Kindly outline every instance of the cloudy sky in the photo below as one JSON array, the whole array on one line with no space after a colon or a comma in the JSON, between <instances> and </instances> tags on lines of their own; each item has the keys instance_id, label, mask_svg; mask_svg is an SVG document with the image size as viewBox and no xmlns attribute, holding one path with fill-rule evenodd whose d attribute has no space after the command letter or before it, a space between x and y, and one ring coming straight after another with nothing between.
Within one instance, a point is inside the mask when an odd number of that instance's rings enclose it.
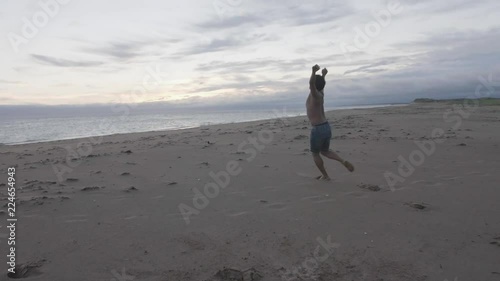
<instances>
[{"instance_id":1,"label":"cloudy sky","mask_svg":"<svg viewBox=\"0 0 500 281\"><path fill-rule=\"evenodd\" d=\"M217 0L213 1L117 0L113 1L83 0L1 0L0 5L0 52L2 56L0 71L0 105L27 104L93 104L127 102L167 102L175 105L248 104L270 103L283 104L302 104L308 92L308 78L312 64L318 64L329 69L326 92L332 102L345 105L396 102L407 102L419 97L445 98L470 96L479 82L477 77L492 74L494 80L500 81L500 0L411 0L389 1L357 0L350 1L330 0Z\"/></svg>"}]
</instances>

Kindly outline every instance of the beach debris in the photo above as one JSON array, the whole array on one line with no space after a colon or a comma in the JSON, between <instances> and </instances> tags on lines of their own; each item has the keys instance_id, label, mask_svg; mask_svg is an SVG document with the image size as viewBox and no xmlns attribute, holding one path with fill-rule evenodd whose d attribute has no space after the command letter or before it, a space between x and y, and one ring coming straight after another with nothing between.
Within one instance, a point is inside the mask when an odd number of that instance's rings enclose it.
<instances>
[{"instance_id":1,"label":"beach debris","mask_svg":"<svg viewBox=\"0 0 500 281\"><path fill-rule=\"evenodd\" d=\"M300 140L309 138L305 135L299 135L293 138L296 140Z\"/></svg>"},{"instance_id":2,"label":"beach debris","mask_svg":"<svg viewBox=\"0 0 500 281\"><path fill-rule=\"evenodd\" d=\"M132 151L130 150L125 150L127 151L123 151L120 153L128 154L132 154Z\"/></svg>"},{"instance_id":3,"label":"beach debris","mask_svg":"<svg viewBox=\"0 0 500 281\"><path fill-rule=\"evenodd\" d=\"M209 166L209 162L204 162L200 163L200 165L202 165Z\"/></svg>"},{"instance_id":4,"label":"beach debris","mask_svg":"<svg viewBox=\"0 0 500 281\"><path fill-rule=\"evenodd\" d=\"M95 186L91 186L89 187L85 187L80 190L83 191L91 191L98 190L102 188L105 188L103 187Z\"/></svg>"},{"instance_id":5,"label":"beach debris","mask_svg":"<svg viewBox=\"0 0 500 281\"><path fill-rule=\"evenodd\" d=\"M123 172L122 174L121 172L121 176L127 176L131 174L128 172Z\"/></svg>"},{"instance_id":6,"label":"beach debris","mask_svg":"<svg viewBox=\"0 0 500 281\"><path fill-rule=\"evenodd\" d=\"M177 182L173 181L174 182L170 182L166 185L172 186L173 185L179 184Z\"/></svg>"},{"instance_id":7,"label":"beach debris","mask_svg":"<svg viewBox=\"0 0 500 281\"><path fill-rule=\"evenodd\" d=\"M368 184L367 184L362 183L357 186L360 188L365 189L376 192L380 191L381 189L378 185Z\"/></svg>"},{"instance_id":8,"label":"beach debris","mask_svg":"<svg viewBox=\"0 0 500 281\"><path fill-rule=\"evenodd\" d=\"M459 146L466 146L468 145L464 143L460 143L460 144L457 145Z\"/></svg>"},{"instance_id":9,"label":"beach debris","mask_svg":"<svg viewBox=\"0 0 500 281\"><path fill-rule=\"evenodd\" d=\"M75 178L67 178L66 181L69 182L76 182L79 180Z\"/></svg>"}]
</instances>

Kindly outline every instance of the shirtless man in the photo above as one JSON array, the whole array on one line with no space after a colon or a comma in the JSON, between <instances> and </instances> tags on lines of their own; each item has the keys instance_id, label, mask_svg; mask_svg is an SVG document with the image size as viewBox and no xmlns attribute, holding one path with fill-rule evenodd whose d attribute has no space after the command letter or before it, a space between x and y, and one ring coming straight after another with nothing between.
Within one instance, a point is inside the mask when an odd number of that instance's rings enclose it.
<instances>
[{"instance_id":1,"label":"shirtless man","mask_svg":"<svg viewBox=\"0 0 500 281\"><path fill-rule=\"evenodd\" d=\"M312 72L309 83L310 87L310 93L307 99L306 105L307 111L307 115L313 127L311 131L310 140L310 149L312 153L314 161L316 165L322 174L316 179L325 180L330 180L330 179L324 167L323 161L320 154L330 159L336 160L345 166L350 172L354 171L353 165L349 162L344 160L334 152L329 149L331 136L331 129L324 112L324 97L325 77L328 72L326 68L322 70L322 76L315 74L321 68L317 65L316 65L312 67Z\"/></svg>"}]
</instances>

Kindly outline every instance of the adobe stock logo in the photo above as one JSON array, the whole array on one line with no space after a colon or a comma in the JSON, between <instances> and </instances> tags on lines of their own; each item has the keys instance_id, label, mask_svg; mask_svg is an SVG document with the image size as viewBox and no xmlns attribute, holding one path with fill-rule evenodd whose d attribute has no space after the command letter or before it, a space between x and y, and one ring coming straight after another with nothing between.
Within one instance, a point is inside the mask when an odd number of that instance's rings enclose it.
<instances>
[{"instance_id":1,"label":"adobe stock logo","mask_svg":"<svg viewBox=\"0 0 500 281\"><path fill-rule=\"evenodd\" d=\"M52 18L56 17L59 13L62 5L68 4L72 0L43 0L38 2L39 8L31 17L31 20L24 16L22 19L23 24L21 28L20 33L9 32L8 39L14 51L18 54L20 45L29 43L29 41L37 36L40 30L46 26Z\"/></svg>"}]
</instances>

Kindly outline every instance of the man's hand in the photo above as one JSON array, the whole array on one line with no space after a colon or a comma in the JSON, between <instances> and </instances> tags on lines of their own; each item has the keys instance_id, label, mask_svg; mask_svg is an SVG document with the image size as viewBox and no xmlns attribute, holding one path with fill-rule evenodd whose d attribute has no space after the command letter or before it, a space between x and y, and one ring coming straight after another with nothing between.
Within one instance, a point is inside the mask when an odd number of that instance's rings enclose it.
<instances>
[{"instance_id":1,"label":"man's hand","mask_svg":"<svg viewBox=\"0 0 500 281\"><path fill-rule=\"evenodd\" d=\"M322 71L322 73L323 77L327 75L328 71L325 67Z\"/></svg>"},{"instance_id":2,"label":"man's hand","mask_svg":"<svg viewBox=\"0 0 500 281\"><path fill-rule=\"evenodd\" d=\"M320 70L320 66L316 64L316 66L315 64L312 68L313 73L315 73Z\"/></svg>"}]
</instances>

